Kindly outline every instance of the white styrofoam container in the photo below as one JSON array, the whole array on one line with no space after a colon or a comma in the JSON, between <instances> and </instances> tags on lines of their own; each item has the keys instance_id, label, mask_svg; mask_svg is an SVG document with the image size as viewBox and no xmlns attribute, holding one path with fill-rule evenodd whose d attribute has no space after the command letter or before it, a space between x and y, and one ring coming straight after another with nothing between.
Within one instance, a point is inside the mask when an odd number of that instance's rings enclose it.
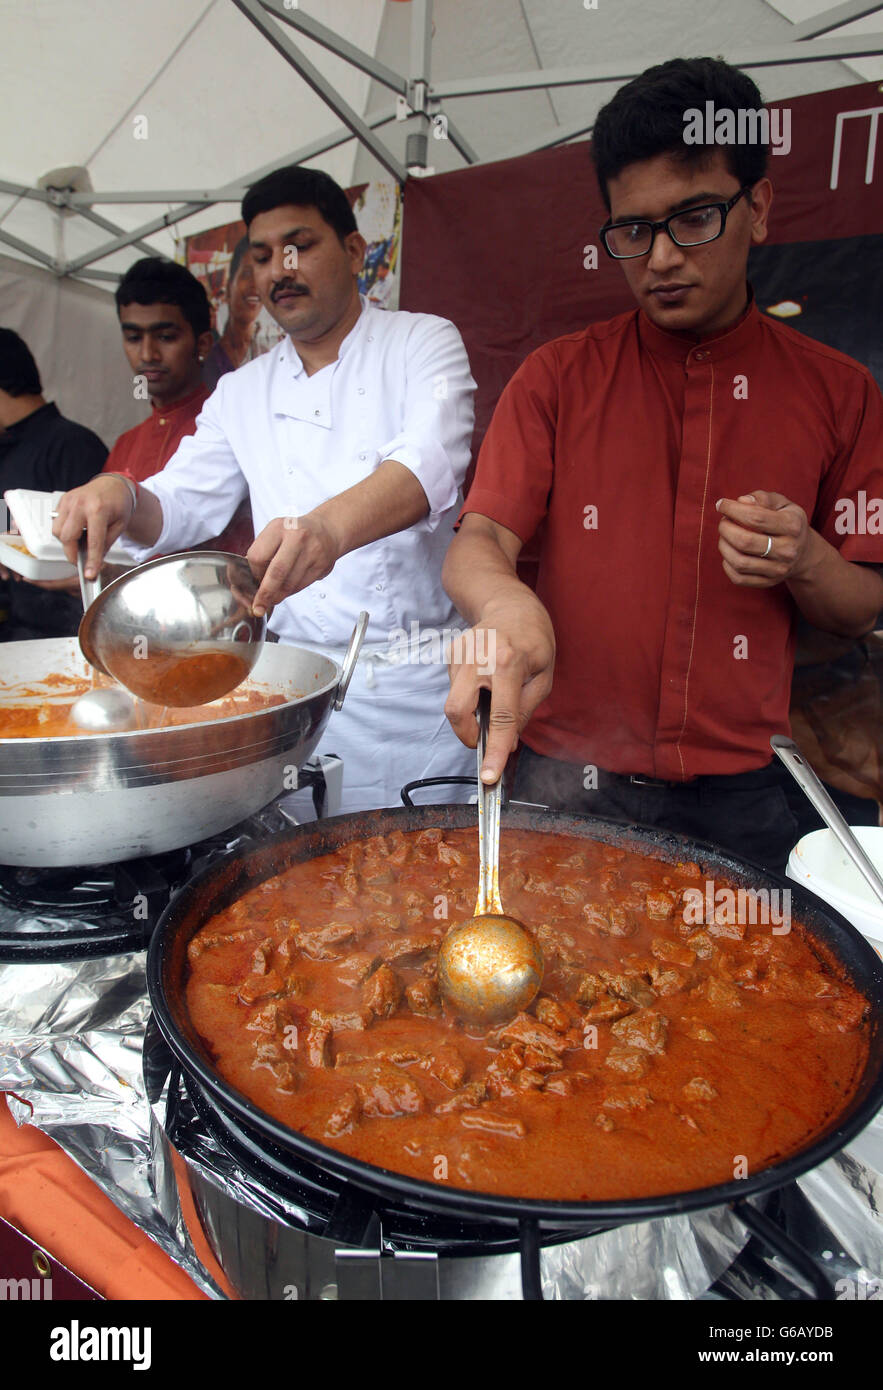
<instances>
[{"instance_id":1,"label":"white styrofoam container","mask_svg":"<svg viewBox=\"0 0 883 1390\"><path fill-rule=\"evenodd\" d=\"M20 535L4 532L0 537L0 566L14 571L30 581L49 581L77 577L77 568L65 560L57 561L39 559L28 551Z\"/></svg>"},{"instance_id":2,"label":"white styrofoam container","mask_svg":"<svg viewBox=\"0 0 883 1390\"><path fill-rule=\"evenodd\" d=\"M812 832L801 839L791 852L787 868L787 876L804 886L831 905L857 928L883 957L883 905L830 830L826 828ZM877 870L883 872L883 827L859 826L851 829Z\"/></svg>"}]
</instances>

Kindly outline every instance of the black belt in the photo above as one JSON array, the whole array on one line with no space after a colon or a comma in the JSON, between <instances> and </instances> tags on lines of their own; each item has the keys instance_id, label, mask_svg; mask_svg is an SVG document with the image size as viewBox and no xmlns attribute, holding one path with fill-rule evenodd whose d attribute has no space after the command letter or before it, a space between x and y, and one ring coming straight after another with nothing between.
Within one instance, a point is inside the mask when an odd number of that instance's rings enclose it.
<instances>
[{"instance_id":1,"label":"black belt","mask_svg":"<svg viewBox=\"0 0 883 1390\"><path fill-rule=\"evenodd\" d=\"M640 774L606 774L619 780L627 780L632 784L653 787L673 788L697 783L699 779L695 777L678 781L648 777Z\"/></svg>"},{"instance_id":2,"label":"black belt","mask_svg":"<svg viewBox=\"0 0 883 1390\"><path fill-rule=\"evenodd\" d=\"M612 772L598 768L599 790L607 780L609 785L626 783L653 788L674 789L687 786L694 787L701 786L721 790L731 790L770 787L781 785L787 778L782 776L783 769L776 758L764 767L731 774L701 774L684 780L670 780L651 777L644 774L629 774Z\"/></svg>"}]
</instances>

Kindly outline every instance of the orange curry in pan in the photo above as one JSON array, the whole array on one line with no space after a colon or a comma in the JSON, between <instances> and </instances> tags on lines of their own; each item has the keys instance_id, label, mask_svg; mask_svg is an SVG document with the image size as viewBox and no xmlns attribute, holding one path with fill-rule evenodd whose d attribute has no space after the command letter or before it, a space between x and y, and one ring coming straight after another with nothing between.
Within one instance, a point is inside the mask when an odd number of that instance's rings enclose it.
<instances>
[{"instance_id":1,"label":"orange curry in pan","mask_svg":"<svg viewBox=\"0 0 883 1390\"><path fill-rule=\"evenodd\" d=\"M190 941L186 1006L219 1075L269 1114L305 1135L364 1161L426 1180L500 1194L563 1199L623 1199L702 1187L750 1174L810 1142L844 1108L857 1085L868 1054L868 1005L823 946L797 923L741 924L763 912L733 910L736 903L705 897L705 881L695 863L670 864L608 845L560 834L505 831L501 890L509 912L534 928L547 961L543 989L528 1011L489 1031L459 1023L440 1008L435 978L437 947L448 926L472 913L478 869L475 830L427 829L375 837L300 864L259 885L205 924Z\"/></svg>"},{"instance_id":2,"label":"orange curry in pan","mask_svg":"<svg viewBox=\"0 0 883 1390\"><path fill-rule=\"evenodd\" d=\"M0 738L48 738L79 735L85 737L95 737L72 721L69 712L77 697L94 688L91 677L76 677L57 674L42 679L39 691L19 688L0 690ZM252 687L237 689L228 696L205 705L164 709L159 706L136 702L140 727L146 729L161 728L228 718L280 705L292 697Z\"/></svg>"}]
</instances>

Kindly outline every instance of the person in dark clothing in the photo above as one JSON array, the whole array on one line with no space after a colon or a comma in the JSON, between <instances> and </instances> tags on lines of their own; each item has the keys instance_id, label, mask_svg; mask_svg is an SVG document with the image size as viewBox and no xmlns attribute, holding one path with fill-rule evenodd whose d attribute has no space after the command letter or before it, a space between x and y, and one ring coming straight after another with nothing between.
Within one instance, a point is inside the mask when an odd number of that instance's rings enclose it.
<instances>
[{"instance_id":1,"label":"person in dark clothing","mask_svg":"<svg viewBox=\"0 0 883 1390\"><path fill-rule=\"evenodd\" d=\"M66 491L89 480L102 469L108 451L98 436L87 428L62 416L55 404L45 401L37 365L26 343L12 329L0 328L0 496L13 487L49 492ZM76 634L82 612L80 600L62 592L45 590L11 576L0 582L0 608L7 616L0 624L0 641Z\"/></svg>"}]
</instances>

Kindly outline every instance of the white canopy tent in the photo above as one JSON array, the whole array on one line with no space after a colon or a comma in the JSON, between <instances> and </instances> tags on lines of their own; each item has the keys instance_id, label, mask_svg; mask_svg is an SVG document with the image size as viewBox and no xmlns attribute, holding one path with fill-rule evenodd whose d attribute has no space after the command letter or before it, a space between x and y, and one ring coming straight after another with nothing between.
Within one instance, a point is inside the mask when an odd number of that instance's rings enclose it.
<instances>
[{"instance_id":1,"label":"white canopy tent","mask_svg":"<svg viewBox=\"0 0 883 1390\"><path fill-rule=\"evenodd\" d=\"M5 250L57 273L92 278L122 272L137 253L174 253L174 235L229 221L246 185L258 172L294 158L324 167L345 185L381 176L405 177L407 135L442 135L445 116L447 139L430 138L424 163L437 170L499 158L587 134L598 108L621 82L666 55L716 53L750 70L769 100L883 77L883 7L856 0L827 9L821 0L748 0L711 4L703 0L377 0L155 0L148 9L105 0L0 0L0 111L6 136L0 156L0 239ZM64 167L86 167L95 191L54 192L36 186L41 176Z\"/></svg>"},{"instance_id":2,"label":"white canopy tent","mask_svg":"<svg viewBox=\"0 0 883 1390\"><path fill-rule=\"evenodd\" d=\"M56 340L48 325L89 304L106 313L107 291L132 261L143 254L175 255L177 237L235 219L244 187L263 171L294 160L324 168L345 185L391 176L401 179L518 154L587 135L597 110L624 80L667 56L715 53L751 71L768 101L883 78L883 4L852 0L829 7L824 0L379 0L154 0L149 8L105 0L0 0L0 121L5 134L0 162L0 321ZM15 282L44 287L42 323L9 297ZM102 293L69 298L75 280L91 282ZM62 386L57 350L47 365ZM119 431L102 406L105 435ZM139 417L137 407L125 401L128 423Z\"/></svg>"}]
</instances>

